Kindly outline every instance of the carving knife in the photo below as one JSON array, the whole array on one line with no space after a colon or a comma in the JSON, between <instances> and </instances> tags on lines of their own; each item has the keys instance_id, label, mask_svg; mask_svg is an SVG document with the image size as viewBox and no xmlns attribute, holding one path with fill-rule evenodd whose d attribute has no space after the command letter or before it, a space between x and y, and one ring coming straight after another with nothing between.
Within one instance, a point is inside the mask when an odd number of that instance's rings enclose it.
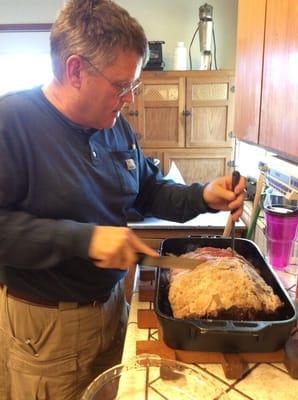
<instances>
[{"instance_id":1,"label":"carving knife","mask_svg":"<svg viewBox=\"0 0 298 400\"><path fill-rule=\"evenodd\" d=\"M177 268L191 270L195 268L200 264L200 260L184 257L172 256L174 255L168 256L161 256L153 257L142 253L138 253L138 259L137 263L142 266L152 267L171 268Z\"/></svg>"}]
</instances>

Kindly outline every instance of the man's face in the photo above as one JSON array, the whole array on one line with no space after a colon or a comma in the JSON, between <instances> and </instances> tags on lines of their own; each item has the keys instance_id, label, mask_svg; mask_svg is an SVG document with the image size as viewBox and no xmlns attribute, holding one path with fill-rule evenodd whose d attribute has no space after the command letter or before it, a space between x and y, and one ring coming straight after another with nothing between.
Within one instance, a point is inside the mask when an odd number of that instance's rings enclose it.
<instances>
[{"instance_id":1,"label":"man's face","mask_svg":"<svg viewBox=\"0 0 298 400\"><path fill-rule=\"evenodd\" d=\"M129 90L123 95L121 95L121 89L126 88L130 88L138 79L140 75L142 66L142 58L133 52L121 52L112 65L91 74L88 69L82 70L83 76L82 83L78 100L78 111L80 115L80 123L85 126L100 129L112 127L115 123L124 104L133 102L134 98L133 91Z\"/></svg>"}]
</instances>

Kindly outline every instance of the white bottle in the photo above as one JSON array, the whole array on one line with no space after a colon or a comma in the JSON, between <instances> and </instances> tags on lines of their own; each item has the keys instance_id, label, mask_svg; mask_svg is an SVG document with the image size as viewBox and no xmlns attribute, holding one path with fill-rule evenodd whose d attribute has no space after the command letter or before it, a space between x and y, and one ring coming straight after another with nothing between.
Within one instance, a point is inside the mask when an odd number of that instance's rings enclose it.
<instances>
[{"instance_id":1,"label":"white bottle","mask_svg":"<svg viewBox=\"0 0 298 400\"><path fill-rule=\"evenodd\" d=\"M174 70L186 70L187 68L187 50L183 42L179 41L181 42L177 42L177 45L174 51Z\"/></svg>"}]
</instances>

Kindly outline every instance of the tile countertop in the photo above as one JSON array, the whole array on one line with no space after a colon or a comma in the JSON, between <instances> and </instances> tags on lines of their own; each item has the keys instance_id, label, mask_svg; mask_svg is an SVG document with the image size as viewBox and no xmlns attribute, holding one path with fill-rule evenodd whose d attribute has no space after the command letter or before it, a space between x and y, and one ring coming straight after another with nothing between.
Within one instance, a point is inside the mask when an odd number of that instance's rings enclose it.
<instances>
[{"instance_id":1,"label":"tile countertop","mask_svg":"<svg viewBox=\"0 0 298 400\"><path fill-rule=\"evenodd\" d=\"M206 372L210 375L210 379L215 380L218 385L220 385L229 396L230 400L284 400L298 400L298 380L294 379L289 376L283 363L263 363L249 364L249 369L241 379L235 380L226 378L220 364L207 364L197 364L198 367ZM122 362L126 362L131 359L136 355L136 342L140 340L157 340L157 333L156 329L139 329L137 323L137 311L140 309L153 309L153 304L150 302L139 302L139 269L137 269L127 330L122 360ZM296 303L297 309L297 302L295 298L298 265L292 265L281 271L277 271L278 276L292 298Z\"/></svg>"}]
</instances>

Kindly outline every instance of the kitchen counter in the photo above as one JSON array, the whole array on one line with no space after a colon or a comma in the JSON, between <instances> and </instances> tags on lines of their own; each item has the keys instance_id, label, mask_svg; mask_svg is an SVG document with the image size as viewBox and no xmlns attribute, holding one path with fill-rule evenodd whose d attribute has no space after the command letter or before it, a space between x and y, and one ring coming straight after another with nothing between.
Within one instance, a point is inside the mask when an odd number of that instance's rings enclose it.
<instances>
[{"instance_id":1,"label":"kitchen counter","mask_svg":"<svg viewBox=\"0 0 298 400\"><path fill-rule=\"evenodd\" d=\"M228 394L231 400L271 400L275 399L298 400L298 380L291 378L288 374L284 364L280 363L255 363L249 364L249 369L241 379L235 380L226 378L220 364L197 364L199 368L207 372L211 379L221 386ZM134 287L128 325L122 360L124 363L136 355L136 342L140 340L157 340L157 329L139 329L137 323L137 311L140 309L153 309L152 302L139 302L139 268L135 276ZM276 272L282 283L292 298L295 299L296 286L298 265L290 265L285 270Z\"/></svg>"},{"instance_id":2,"label":"kitchen counter","mask_svg":"<svg viewBox=\"0 0 298 400\"><path fill-rule=\"evenodd\" d=\"M152 217L146 217L143 221L137 222L131 222L127 224L143 241L151 247L158 250L163 239L168 238L208 235L212 236L217 235L222 235L229 216L229 212L222 211L217 213L207 213L201 214L194 218L184 223L179 223ZM235 225L235 233L236 237L244 237L246 230L246 225L241 218Z\"/></svg>"},{"instance_id":3,"label":"kitchen counter","mask_svg":"<svg viewBox=\"0 0 298 400\"><path fill-rule=\"evenodd\" d=\"M153 217L147 217L142 221L136 222L132 222L128 223L129 227L136 230L141 229L179 229L183 230L191 228L202 229L219 229L223 230L227 222L230 213L226 211L222 211L217 213L203 213L192 219L183 223L180 223L162 219ZM235 227L239 229L244 229L246 226L244 222L240 218L240 220L236 222Z\"/></svg>"}]
</instances>

